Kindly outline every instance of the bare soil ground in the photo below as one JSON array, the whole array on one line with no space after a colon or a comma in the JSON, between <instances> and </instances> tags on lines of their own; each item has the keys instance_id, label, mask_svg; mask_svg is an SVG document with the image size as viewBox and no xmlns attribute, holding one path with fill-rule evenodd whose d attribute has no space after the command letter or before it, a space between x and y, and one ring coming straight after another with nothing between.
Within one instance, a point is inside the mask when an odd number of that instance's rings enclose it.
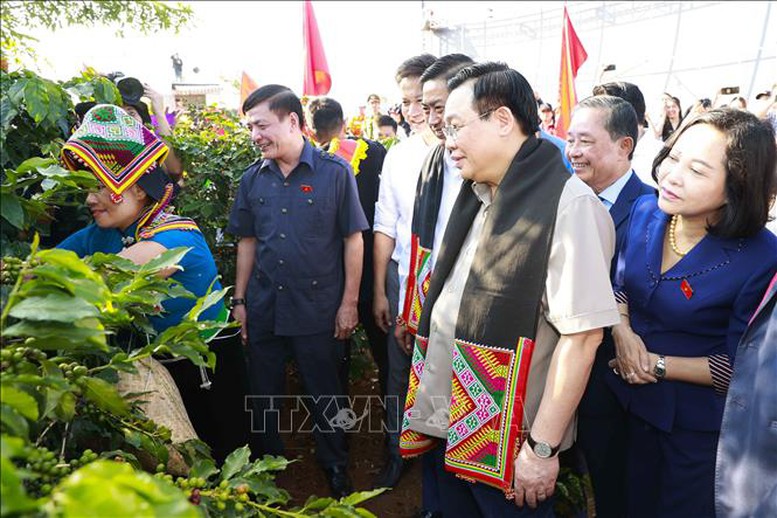
<instances>
[{"instance_id":1,"label":"bare soil ground","mask_svg":"<svg viewBox=\"0 0 777 518\"><path fill-rule=\"evenodd\" d=\"M358 429L348 433L350 458L349 471L356 492L370 490L372 482L382 466L385 454L384 437L381 425L382 412L377 405L380 389L377 379L377 371L372 369L350 383L350 394L354 401L353 409L358 417L364 415L367 406L361 396L373 396L366 419L358 424ZM290 492L292 499L291 506L302 505L310 495L329 496L329 490L324 473L316 463L314 442L312 433L282 433L288 459L296 460L277 476L277 486ZM411 461L397 487L365 502L362 506L381 518L411 518L419 512L421 503L421 461ZM287 394L303 394L300 382L292 369L289 374L289 388ZM288 423L290 411L285 408L280 421Z\"/></svg>"},{"instance_id":2,"label":"bare soil ground","mask_svg":"<svg viewBox=\"0 0 777 518\"><path fill-rule=\"evenodd\" d=\"M371 489L373 480L383 465L385 453L384 438L381 423L383 412L378 401L381 391L379 386L377 369L371 361L363 357L355 358L359 353L355 351L351 358L357 362L357 367L351 371L350 394L355 417L367 416L347 434L350 454L349 473L356 491L366 491ZM311 494L322 498L330 495L325 475L316 462L313 434L308 432L282 432L287 458L295 461L276 477L278 487L285 489L292 497L291 506L302 506ZM395 488L363 503L362 506L381 518L415 518L421 509L421 491L422 485L421 460L412 460L407 465L403 476ZM563 518L583 518L595 516L593 497L589 479L580 468L580 453L572 450L562 453L561 458L562 473L570 469L577 474L578 480L574 506L569 498L560 498L555 507L556 515ZM287 376L287 394L305 394L300 380L293 365L289 365ZM290 425L291 411L285 407L281 414L281 425L289 430L295 429ZM369 403L364 403L367 396L373 396ZM568 478L564 486L571 488Z\"/></svg>"}]
</instances>

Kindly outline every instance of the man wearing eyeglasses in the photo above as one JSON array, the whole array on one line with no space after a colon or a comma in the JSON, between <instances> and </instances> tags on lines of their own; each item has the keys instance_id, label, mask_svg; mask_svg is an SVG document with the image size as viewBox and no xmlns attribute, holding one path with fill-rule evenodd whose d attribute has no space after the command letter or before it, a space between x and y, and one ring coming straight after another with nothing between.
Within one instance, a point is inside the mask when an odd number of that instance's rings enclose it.
<instances>
[{"instance_id":1,"label":"man wearing eyeglasses","mask_svg":"<svg viewBox=\"0 0 777 518\"><path fill-rule=\"evenodd\" d=\"M566 170L556 147L535 135L539 118L531 87L521 74L501 63L483 63L466 67L449 81L450 94L445 105L445 144L465 180L448 223L423 306L415 342L412 372L418 373L417 382L409 385L407 418L415 452L433 456L443 516L552 516L555 482L559 471L558 452L571 447L574 431L574 412L584 390L603 328L620 321L609 280L609 267L615 240L611 218L589 187Z\"/></svg>"}]
</instances>

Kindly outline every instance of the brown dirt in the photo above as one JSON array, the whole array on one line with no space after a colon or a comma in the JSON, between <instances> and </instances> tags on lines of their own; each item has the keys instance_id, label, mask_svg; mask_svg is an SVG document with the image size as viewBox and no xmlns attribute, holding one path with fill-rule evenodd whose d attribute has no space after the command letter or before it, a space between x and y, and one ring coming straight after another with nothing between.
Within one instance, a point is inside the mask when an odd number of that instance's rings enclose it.
<instances>
[{"instance_id":1,"label":"brown dirt","mask_svg":"<svg viewBox=\"0 0 777 518\"><path fill-rule=\"evenodd\" d=\"M329 496L329 491L325 476L315 461L313 435L309 433L282 433L287 458L296 460L277 476L277 486L289 492L292 498L289 506L302 506L310 495ZM369 415L369 426L364 421L357 431L348 433L350 453L349 473L356 491L370 491L372 481L382 467L385 453L384 434L380 432L382 413L373 403ZM363 503L362 506L379 517L394 518L411 518L419 512L421 503L421 461L411 461L397 487ZM380 393L376 369L370 368L367 372L350 382L350 397L368 395L379 397ZM289 378L289 389L287 394L303 394L298 377L291 370ZM359 417L363 414L364 406L357 403L353 409ZM280 420L288 422L290 412L284 410Z\"/></svg>"}]
</instances>

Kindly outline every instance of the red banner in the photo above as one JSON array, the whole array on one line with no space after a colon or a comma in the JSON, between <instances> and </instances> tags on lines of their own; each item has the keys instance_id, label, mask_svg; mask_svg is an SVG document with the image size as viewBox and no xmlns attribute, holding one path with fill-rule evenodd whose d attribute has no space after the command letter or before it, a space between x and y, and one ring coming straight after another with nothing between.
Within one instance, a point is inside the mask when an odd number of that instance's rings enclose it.
<instances>
[{"instance_id":1,"label":"red banner","mask_svg":"<svg viewBox=\"0 0 777 518\"><path fill-rule=\"evenodd\" d=\"M312 5L309 0L305 0L304 5L303 24L305 57L303 95L312 96L326 95L331 89L331 78Z\"/></svg>"},{"instance_id":2,"label":"red banner","mask_svg":"<svg viewBox=\"0 0 777 518\"><path fill-rule=\"evenodd\" d=\"M570 122L572 110L577 103L576 91L574 83L578 70L587 59L587 54L574 29L565 6L563 11L562 44L559 99L560 105L560 113L555 125L557 137L566 138L566 132Z\"/></svg>"}]
</instances>

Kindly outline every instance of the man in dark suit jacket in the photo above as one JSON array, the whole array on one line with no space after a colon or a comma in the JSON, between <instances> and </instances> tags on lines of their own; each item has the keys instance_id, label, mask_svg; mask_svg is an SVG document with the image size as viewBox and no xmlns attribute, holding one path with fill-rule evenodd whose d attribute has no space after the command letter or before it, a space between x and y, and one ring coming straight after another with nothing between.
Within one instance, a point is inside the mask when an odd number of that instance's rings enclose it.
<instances>
[{"instance_id":1,"label":"man in dark suit jacket","mask_svg":"<svg viewBox=\"0 0 777 518\"><path fill-rule=\"evenodd\" d=\"M633 106L622 98L606 95L588 97L577 105L568 131L566 155L575 173L594 190L610 212L616 231L616 249L611 265L611 279L615 273L619 253L625 238L631 206L638 196L656 192L640 180L631 168L631 161L638 136L638 116ZM626 414L604 381L604 374L608 369L607 362L615 357L614 345L610 331L606 328L602 344L599 348L589 381L578 410L578 441L586 460L593 484L597 513L599 517L625 516Z\"/></svg>"}]
</instances>

